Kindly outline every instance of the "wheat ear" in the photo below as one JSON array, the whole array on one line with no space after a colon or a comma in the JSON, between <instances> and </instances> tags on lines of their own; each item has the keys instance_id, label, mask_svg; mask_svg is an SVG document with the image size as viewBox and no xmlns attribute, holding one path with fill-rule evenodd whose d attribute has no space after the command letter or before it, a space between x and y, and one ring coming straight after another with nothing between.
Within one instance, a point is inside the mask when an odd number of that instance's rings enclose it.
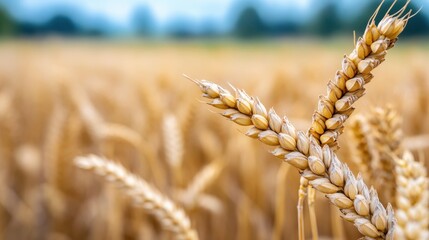
<instances>
[{"instance_id":1,"label":"wheat ear","mask_svg":"<svg viewBox=\"0 0 429 240\"><path fill-rule=\"evenodd\" d=\"M183 200L186 206L190 208L194 208L198 200L199 196L203 194L205 190L213 184L218 178L223 168L223 163L218 160L216 160L211 163L207 165L195 175L192 181L184 192L183 195Z\"/></svg>"},{"instance_id":2,"label":"wheat ear","mask_svg":"<svg viewBox=\"0 0 429 240\"><path fill-rule=\"evenodd\" d=\"M396 197L396 214L398 222L398 226L395 235L397 239L429 239L429 179L428 181L426 170L423 164L414 160L413 156L410 152L406 151L401 158L396 158L396 166L395 170L397 175L396 184L397 188Z\"/></svg>"},{"instance_id":3,"label":"wheat ear","mask_svg":"<svg viewBox=\"0 0 429 240\"><path fill-rule=\"evenodd\" d=\"M371 71L384 61L387 50L393 47L400 33L402 32L411 16L411 11L405 14L403 14L409 1L399 11L391 16L388 11L379 23L375 24L375 18L382 4L381 3L367 24L363 37L359 38L355 44L355 48L349 55L345 55L342 62L342 68L336 72L334 79L328 82L326 95L320 97L318 102L317 109L313 115L310 132L313 137L323 145L327 144L332 147L338 147L337 138L342 132L344 127L344 123L349 117L354 109L351 105L363 95L365 90L364 85L370 82L373 77Z\"/></svg>"},{"instance_id":4,"label":"wheat ear","mask_svg":"<svg viewBox=\"0 0 429 240\"><path fill-rule=\"evenodd\" d=\"M377 174L373 167L375 166L374 162L378 155L375 148L374 137L372 133L370 124L368 123L368 119L362 115L356 115L351 122L350 129L352 138L354 142L354 146L352 150L354 158L353 159L359 167L359 171L363 174L363 176L366 181L374 183L376 178L377 178L376 173Z\"/></svg>"},{"instance_id":5,"label":"wheat ear","mask_svg":"<svg viewBox=\"0 0 429 240\"><path fill-rule=\"evenodd\" d=\"M164 149L166 160L171 169L172 174L175 185L181 185L182 181L181 169L180 168L182 164L184 152L184 145L182 133L176 117L171 114L169 114L164 117L163 122L163 131Z\"/></svg>"},{"instance_id":6,"label":"wheat ear","mask_svg":"<svg viewBox=\"0 0 429 240\"><path fill-rule=\"evenodd\" d=\"M309 180L309 184L318 191L326 194L330 201L341 210L344 219L353 222L359 231L366 237L392 239L395 222L392 208L389 204L386 210L379 200L374 188L369 189L360 176L355 177L346 164L342 163L331 148L327 145L322 147L315 138L297 130L286 118L281 119L272 108L268 112L264 105L256 98L251 97L242 90L235 89L236 96L232 95L229 91L214 83L204 80L199 81L190 79L199 86L205 97L212 100L208 104L223 110L223 116L242 126L253 126L246 132L247 136L258 139L265 144L276 147L271 153L284 160L298 169L303 177Z\"/></svg>"},{"instance_id":7,"label":"wheat ear","mask_svg":"<svg viewBox=\"0 0 429 240\"><path fill-rule=\"evenodd\" d=\"M165 151L167 163L173 168L175 169L181 165L183 158L184 150L182 133L176 117L171 114L169 114L164 117L163 122L163 132L164 142L166 147Z\"/></svg>"},{"instance_id":8,"label":"wheat ear","mask_svg":"<svg viewBox=\"0 0 429 240\"><path fill-rule=\"evenodd\" d=\"M379 184L378 189L380 190L386 201L393 202L396 189L395 184L396 178L394 157L400 157L402 154L401 144L403 137L402 138L401 120L396 111L393 110L392 107L382 108L379 107L372 110L370 115L368 117L368 121L371 126L371 130L370 135L372 135L374 140L376 152L378 156L374 159L376 164L375 168L377 172L375 182Z\"/></svg>"},{"instance_id":9,"label":"wheat ear","mask_svg":"<svg viewBox=\"0 0 429 240\"><path fill-rule=\"evenodd\" d=\"M142 179L130 173L122 166L114 162L95 155L90 155L88 156L75 158L74 162L79 168L92 171L97 174L104 177L106 180L114 182L126 192L135 202L139 206L143 207L148 212L154 215L165 229L175 233L177 239L196 240L198 239L196 232L191 227L190 221L183 210L179 208L169 199L161 194L157 190Z\"/></svg>"}]
</instances>

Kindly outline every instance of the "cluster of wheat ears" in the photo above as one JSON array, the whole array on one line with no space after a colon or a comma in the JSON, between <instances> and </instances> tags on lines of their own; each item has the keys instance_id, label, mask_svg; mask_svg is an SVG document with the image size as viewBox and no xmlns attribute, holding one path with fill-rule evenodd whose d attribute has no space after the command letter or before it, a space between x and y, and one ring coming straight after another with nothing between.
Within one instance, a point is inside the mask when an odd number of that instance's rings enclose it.
<instances>
[{"instance_id":1,"label":"cluster of wheat ears","mask_svg":"<svg viewBox=\"0 0 429 240\"><path fill-rule=\"evenodd\" d=\"M389 57L389 63L374 71L383 61L412 16L405 4L398 12L392 13L393 5L382 15L380 6L369 20L362 37L355 40L353 51L342 59L341 68L328 83L326 94L320 96L312 120L305 117L311 114L321 78L336 68L337 45L325 52L319 43L303 45L286 40L277 46L256 45L251 49L225 42L221 47L197 45L128 45L100 42L63 42L55 39L37 42L0 42L0 215L0 239L38 239L59 240L82 239L236 239L241 240L264 239L319 239L348 239L360 237L367 239L429 239L429 185L427 175L428 154L429 112L427 50L408 51L411 47L405 44ZM205 80L177 80L181 73L190 72L212 78L222 78L221 72L233 79L234 85L245 85L247 92L257 92L259 98L251 96L243 90L231 86L231 90ZM203 112L207 106L199 103L188 89L194 83L200 88L208 108L237 124L231 124ZM377 98L385 104L387 98L393 104L353 114L354 108L366 102L378 107ZM286 111L289 119L264 106L262 101L277 106L278 113ZM372 81L366 97L356 103L365 93L366 84L372 80L374 74L381 79ZM282 161L269 160L267 149ZM410 96L394 100L395 87L401 95ZM258 147L258 142L242 136L244 134L267 145ZM115 184L103 184L104 179Z\"/></svg>"},{"instance_id":2,"label":"cluster of wheat ears","mask_svg":"<svg viewBox=\"0 0 429 240\"><path fill-rule=\"evenodd\" d=\"M389 10L378 23L374 22L379 10L378 8L369 21L362 37L357 39L353 50L349 55L345 55L341 63L341 69L336 72L333 80L328 82L326 94L320 97L308 132L297 131L292 123L285 117L280 117L272 108L268 110L257 97L249 96L245 91L231 86L232 92L212 82L204 80L191 80L199 86L209 105L222 110L221 115L242 126L250 126L245 135L259 140L264 144L275 147L271 153L297 169L301 175L298 204L298 231L299 239L305 239L303 203L306 196L308 197L312 237L317 240L318 234L314 209L315 191L325 194L332 205L339 209L344 220L352 222L365 239L429 239L429 186L424 165L414 159L413 155L402 147L401 119L393 108L375 108L371 114L356 116L351 121L350 130L358 146L353 154L362 174L355 175L343 161L337 156L338 140L344 129L344 125L354 110L353 104L365 94L365 85L373 79L372 71L384 61L388 50L392 48L411 17L411 12L405 12L407 4L397 12L390 15ZM132 174L122 166L105 158L94 155L75 158L76 165L83 169L89 170L114 182L132 197L136 204L155 216L165 229L173 232L178 239L198 239L198 236L184 210L141 178ZM186 191L183 203L188 205L196 205L198 195L213 177L219 173L220 165L216 163L201 172L198 179L209 179L194 182ZM173 167L181 160L180 143L175 132L174 120L167 118L165 122L166 138L175 142L167 156ZM118 136L128 134L122 129L117 129ZM390 202L386 207L381 202Z\"/></svg>"}]
</instances>

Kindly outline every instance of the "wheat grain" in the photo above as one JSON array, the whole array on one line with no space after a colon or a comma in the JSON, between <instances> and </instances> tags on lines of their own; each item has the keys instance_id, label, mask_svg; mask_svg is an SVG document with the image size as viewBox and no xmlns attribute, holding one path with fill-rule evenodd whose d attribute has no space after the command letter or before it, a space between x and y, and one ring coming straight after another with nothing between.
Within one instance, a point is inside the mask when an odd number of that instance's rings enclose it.
<instances>
[{"instance_id":1,"label":"wheat grain","mask_svg":"<svg viewBox=\"0 0 429 240\"><path fill-rule=\"evenodd\" d=\"M265 144L276 147L271 153L277 157L283 159L290 164L299 169L302 176L308 180L310 185L319 191L327 195L331 202L342 211L344 219L354 222L360 233L368 237L392 239L395 222L393 211L389 203L387 211L379 200L375 189L369 189L360 176L355 177L346 164L342 163L328 145L321 147L314 137L308 136L301 131L297 131L287 118L280 118L272 108L268 112L265 107L257 98L253 98L246 94L243 90L235 89L235 97L227 90L216 84L205 80L192 80L199 86L205 97L212 100L208 104L223 110L222 115L239 125L254 126L246 132L247 136L258 139ZM370 204L371 208L367 209Z\"/></svg>"},{"instance_id":2,"label":"wheat grain","mask_svg":"<svg viewBox=\"0 0 429 240\"><path fill-rule=\"evenodd\" d=\"M85 157L77 157L74 161L79 168L92 171L97 174L104 177L106 180L115 182L119 187L123 188L126 193L130 195L137 205L142 207L147 211L155 216L165 229L175 233L177 239L181 239L194 240L198 239L195 231L191 227L190 221L183 210L179 208L170 200L166 197L162 195L155 189L143 180L136 176L130 173L122 166L109 160L94 155L90 155Z\"/></svg>"},{"instance_id":3,"label":"wheat grain","mask_svg":"<svg viewBox=\"0 0 429 240\"><path fill-rule=\"evenodd\" d=\"M342 63L342 68L336 72L334 79L328 82L326 95L320 97L318 102L317 109L313 115L312 124L310 131L311 135L323 145L327 144L332 147L338 147L337 139L343 131L344 123L349 117L354 110L353 103L357 101L360 97L364 95L365 90L364 86L373 78L371 71L384 61L387 50L393 47L398 37L405 27L410 17L411 11L403 15L409 0L401 10L390 16L388 11L379 23L375 23L375 18L382 4L378 8L370 19L366 27L363 37L358 39L355 45L355 49L348 55L344 56Z\"/></svg>"}]
</instances>

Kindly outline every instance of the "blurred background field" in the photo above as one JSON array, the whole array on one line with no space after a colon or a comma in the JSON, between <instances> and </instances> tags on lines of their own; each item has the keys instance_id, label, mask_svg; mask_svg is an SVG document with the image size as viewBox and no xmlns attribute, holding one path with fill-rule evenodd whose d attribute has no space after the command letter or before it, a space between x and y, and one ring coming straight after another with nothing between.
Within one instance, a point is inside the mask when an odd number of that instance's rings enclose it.
<instances>
[{"instance_id":1,"label":"blurred background field","mask_svg":"<svg viewBox=\"0 0 429 240\"><path fill-rule=\"evenodd\" d=\"M288 172L284 181L280 181L281 161L274 158L262 144L244 136L245 130L226 121L207 105L201 103L200 94L196 86L181 75L213 81L227 87L229 83L260 99L268 107L273 106L280 116L286 115L300 129L307 130L319 95L325 93L327 82L341 66L342 56L353 49L352 29L362 30L374 8L364 3L359 8L365 16L349 22L344 12L355 8L357 2L347 1L336 6L334 1L306 1L305 5L283 5L278 1L256 2L248 4L225 1L205 6L222 8L226 14L237 13L222 22L223 16L211 16L211 22L180 9L179 15L162 13L162 4L142 8L137 2L129 8L128 14L115 12L115 1L108 1L111 14L100 1L92 6L60 5L48 0L43 5L34 1L4 1L0 12L2 39L0 43L0 184L0 239L168 239L173 237L162 231L153 217L134 207L117 189L74 167L72 161L78 155L94 153L114 159L155 186L185 208L202 239L297 239L296 206L300 175L294 169ZM404 144L429 165L429 98L428 39L429 27L426 8L409 23L409 31L387 55L386 62L374 71L375 77L367 87L367 93L357 104L355 114L366 112L372 107L392 105L403 118ZM320 236L330 239L343 229L346 239L359 236L352 225L344 222L340 227L330 223L340 214L335 209L332 213L324 196L317 195L316 209ZM183 192L206 165L219 162L220 171L201 193L189 200ZM341 137L339 155L356 170L350 150L354 147L346 127L345 134ZM286 189L283 207L276 206L279 189ZM285 218L280 230L275 230L280 210ZM298 16L283 14L276 6L288 13L303 14L303 20L295 22ZM428 1L414 1L415 6L428 6ZM339 31L332 22L344 24ZM175 9L165 1L166 9ZM332 9L339 15L333 18Z\"/></svg>"}]
</instances>

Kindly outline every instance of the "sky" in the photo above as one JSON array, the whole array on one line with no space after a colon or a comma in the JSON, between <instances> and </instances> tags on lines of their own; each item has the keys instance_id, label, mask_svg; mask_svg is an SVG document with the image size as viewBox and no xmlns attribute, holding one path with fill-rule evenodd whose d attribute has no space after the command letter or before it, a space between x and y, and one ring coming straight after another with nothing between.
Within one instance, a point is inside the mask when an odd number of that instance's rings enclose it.
<instances>
[{"instance_id":1,"label":"sky","mask_svg":"<svg viewBox=\"0 0 429 240\"><path fill-rule=\"evenodd\" d=\"M145 5L151 8L156 19L161 22L167 21L171 16L182 15L197 19L206 18L219 18L227 14L232 5L239 1L235 0L155 0L157 1L149 0L80 0L82 1L74 0L14 0L24 9L34 9L41 8L46 6L65 5L80 7L89 13L103 15L107 17L115 22L123 24L127 24L132 13L136 7ZM262 2L267 5L271 5L281 7L295 7L305 9L309 6L309 0L266 0Z\"/></svg>"},{"instance_id":2,"label":"sky","mask_svg":"<svg viewBox=\"0 0 429 240\"><path fill-rule=\"evenodd\" d=\"M265 13L267 20L287 17L297 19L304 19L311 15L317 7L329 1L337 2L344 11L353 14L353 11L361 6L361 0L0 0L0 2L5 3L11 13L19 19L35 22L43 22L48 20L53 15L59 11L65 12L72 15L81 14L74 17L76 21L91 22L95 24L102 22L106 23L113 28L122 29L126 31L131 29L130 20L136 8L144 6L149 7L156 22L162 26L176 19L186 19L194 23L209 21L215 22L222 28L228 28L233 20L230 15L232 9L242 3L256 3L259 10ZM413 0L413 2L424 7L422 11L429 15L429 0ZM367 2L376 0L366 0Z\"/></svg>"}]
</instances>

